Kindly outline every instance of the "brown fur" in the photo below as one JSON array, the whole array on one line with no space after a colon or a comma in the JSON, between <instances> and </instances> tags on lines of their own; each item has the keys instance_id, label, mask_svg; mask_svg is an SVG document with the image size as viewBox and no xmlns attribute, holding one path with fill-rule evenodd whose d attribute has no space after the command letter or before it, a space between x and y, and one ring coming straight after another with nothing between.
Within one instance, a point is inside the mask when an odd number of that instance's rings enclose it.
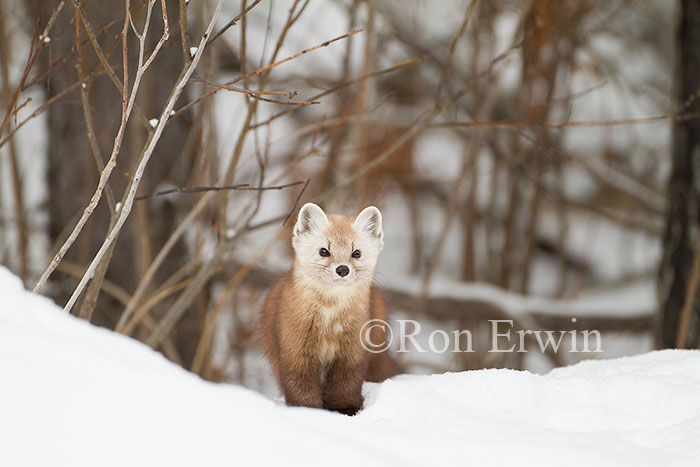
<instances>
[{"instance_id":1,"label":"brown fur","mask_svg":"<svg viewBox=\"0 0 700 467\"><path fill-rule=\"evenodd\" d=\"M372 353L364 349L361 342L361 328L369 319L386 319L386 309L378 292L371 286L358 286L352 289L350 294L341 298L329 296L305 284L294 267L270 290L263 308L261 324L261 340L263 349L273 368L276 378L288 405L330 409L352 415L360 409L363 403L361 391L363 381L379 382L399 373L399 367L387 352ZM339 240L346 235L351 222L340 216L329 216L332 220L332 226L328 231L329 238ZM384 342L384 330L379 327L373 327L371 337L373 343Z\"/></svg>"}]
</instances>

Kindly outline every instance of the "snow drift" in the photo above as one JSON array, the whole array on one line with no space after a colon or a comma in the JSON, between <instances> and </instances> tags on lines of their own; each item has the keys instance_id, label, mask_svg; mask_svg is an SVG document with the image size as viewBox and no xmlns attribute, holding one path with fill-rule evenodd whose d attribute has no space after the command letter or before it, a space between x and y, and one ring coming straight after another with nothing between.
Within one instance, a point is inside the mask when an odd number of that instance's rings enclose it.
<instances>
[{"instance_id":1,"label":"snow drift","mask_svg":"<svg viewBox=\"0 0 700 467\"><path fill-rule=\"evenodd\" d=\"M571 367L557 369L544 376L513 370L488 370L428 376L403 376L379 385L366 385L366 409L352 418L319 410L283 407L243 387L210 384L176 366L141 343L68 316L47 299L24 291L18 279L0 266L0 465L14 466L299 465L558 465L700 465L700 351L661 351L630 358L584 362Z\"/></svg>"}]
</instances>

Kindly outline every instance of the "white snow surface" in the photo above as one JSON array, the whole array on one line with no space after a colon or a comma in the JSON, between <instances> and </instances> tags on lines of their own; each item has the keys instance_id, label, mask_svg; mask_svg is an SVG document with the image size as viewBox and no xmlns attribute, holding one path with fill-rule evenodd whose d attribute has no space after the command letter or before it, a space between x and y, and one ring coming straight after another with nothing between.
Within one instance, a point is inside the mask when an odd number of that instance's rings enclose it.
<instances>
[{"instance_id":1,"label":"white snow surface","mask_svg":"<svg viewBox=\"0 0 700 467\"><path fill-rule=\"evenodd\" d=\"M250 390L236 386L206 382L175 365L141 343L69 316L46 298L29 293L7 269L0 267L0 465L25 466L360 465L616 466L665 465L691 466L700 463L700 352L667 350L621 359L587 361L540 376L523 371L486 370L425 376L401 376L381 384L367 384L365 409L355 418L319 410L283 407Z\"/></svg>"}]
</instances>

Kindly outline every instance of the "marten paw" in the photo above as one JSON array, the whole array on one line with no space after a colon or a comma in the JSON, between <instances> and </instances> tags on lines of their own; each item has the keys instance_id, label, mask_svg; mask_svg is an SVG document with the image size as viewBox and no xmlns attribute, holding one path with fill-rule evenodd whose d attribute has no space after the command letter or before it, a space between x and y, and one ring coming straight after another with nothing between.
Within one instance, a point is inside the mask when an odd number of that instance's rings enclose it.
<instances>
[{"instance_id":1,"label":"marten paw","mask_svg":"<svg viewBox=\"0 0 700 467\"><path fill-rule=\"evenodd\" d=\"M334 411L341 413L345 415L352 416L356 415L361 409L361 406L351 406L349 407L328 409Z\"/></svg>"},{"instance_id":2,"label":"marten paw","mask_svg":"<svg viewBox=\"0 0 700 467\"><path fill-rule=\"evenodd\" d=\"M359 390L357 394L344 394L340 395L328 394L324 398L324 408L331 411L335 411L350 416L356 415L362 408L364 401Z\"/></svg>"}]
</instances>

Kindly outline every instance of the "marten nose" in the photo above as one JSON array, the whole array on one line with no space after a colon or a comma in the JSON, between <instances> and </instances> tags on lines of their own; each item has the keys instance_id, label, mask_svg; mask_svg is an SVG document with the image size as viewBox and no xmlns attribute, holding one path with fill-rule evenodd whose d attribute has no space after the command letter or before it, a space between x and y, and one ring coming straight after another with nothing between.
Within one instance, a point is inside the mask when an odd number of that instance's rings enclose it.
<instances>
[{"instance_id":1,"label":"marten nose","mask_svg":"<svg viewBox=\"0 0 700 467\"><path fill-rule=\"evenodd\" d=\"M336 272L339 276L344 277L348 275L350 271L349 272L349 268L345 265L341 265L336 268Z\"/></svg>"}]
</instances>

